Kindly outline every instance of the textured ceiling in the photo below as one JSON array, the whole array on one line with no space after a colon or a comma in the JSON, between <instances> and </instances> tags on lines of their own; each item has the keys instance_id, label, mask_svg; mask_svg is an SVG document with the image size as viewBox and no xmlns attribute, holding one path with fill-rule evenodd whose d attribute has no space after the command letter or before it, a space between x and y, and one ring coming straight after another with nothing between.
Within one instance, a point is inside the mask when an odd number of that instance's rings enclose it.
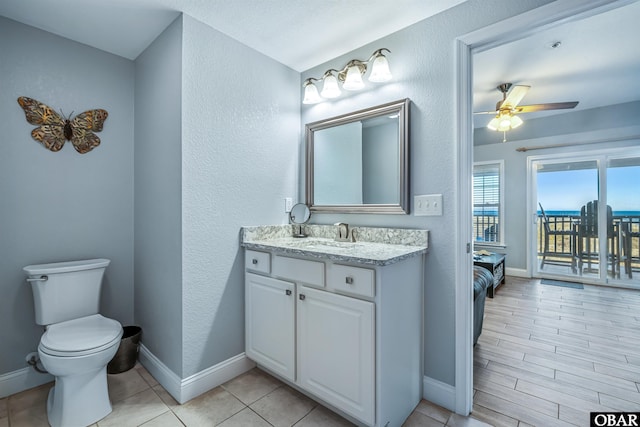
<instances>
[{"instance_id":1,"label":"textured ceiling","mask_svg":"<svg viewBox=\"0 0 640 427\"><path fill-rule=\"evenodd\" d=\"M465 1L463 0L330 0L317 1L305 0L99 0L8 0L0 2L0 15L16 20L53 33L133 60L182 12L187 14L254 49L296 70L301 72L383 37Z\"/></svg>"},{"instance_id":2,"label":"textured ceiling","mask_svg":"<svg viewBox=\"0 0 640 427\"><path fill-rule=\"evenodd\" d=\"M306 0L20 0L0 1L1 15L130 59L135 59L182 11L297 71L304 71L463 2L463 0L325 0L321 2ZM572 101L580 101L576 110L640 100L640 60L637 24L640 20L640 1L631 1L626 5L595 16L576 21L570 21L514 42L474 55L474 111L493 110L501 95L495 86L504 82L532 86L521 104ZM491 115L476 115L475 126L485 126ZM542 112L526 115L532 117L550 114ZM557 41L562 42L557 49L549 47Z\"/></svg>"},{"instance_id":3,"label":"textured ceiling","mask_svg":"<svg viewBox=\"0 0 640 427\"><path fill-rule=\"evenodd\" d=\"M502 99L502 95L495 87L501 83L509 83L532 86L520 105L572 101L580 101L576 109L522 114L523 119L623 103L640 100L640 51L638 44L640 33L637 26L640 21L640 2L635 2L582 20L570 21L514 42L474 55L474 111L495 110L496 102ZM493 116L489 115L475 115L475 127L485 126ZM561 42L557 48L550 47L557 42Z\"/></svg>"}]
</instances>

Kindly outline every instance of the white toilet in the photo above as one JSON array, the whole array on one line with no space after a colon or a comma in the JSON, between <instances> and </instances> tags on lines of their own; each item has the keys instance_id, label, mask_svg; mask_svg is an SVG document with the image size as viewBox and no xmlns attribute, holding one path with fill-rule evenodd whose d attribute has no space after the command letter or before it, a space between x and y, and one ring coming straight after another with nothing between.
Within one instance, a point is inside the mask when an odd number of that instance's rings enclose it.
<instances>
[{"instance_id":1,"label":"white toilet","mask_svg":"<svg viewBox=\"0 0 640 427\"><path fill-rule=\"evenodd\" d=\"M55 376L55 385L49 392L47 404L48 421L52 427L65 427L88 426L108 415L112 409L108 394L106 366L118 350L123 330L120 322L98 315L101 285L104 272L111 260L105 259L88 260L32 265L23 268L32 287L35 306L36 324L45 325L46 330L42 336L38 348L38 353L42 364L48 372Z\"/></svg>"}]
</instances>

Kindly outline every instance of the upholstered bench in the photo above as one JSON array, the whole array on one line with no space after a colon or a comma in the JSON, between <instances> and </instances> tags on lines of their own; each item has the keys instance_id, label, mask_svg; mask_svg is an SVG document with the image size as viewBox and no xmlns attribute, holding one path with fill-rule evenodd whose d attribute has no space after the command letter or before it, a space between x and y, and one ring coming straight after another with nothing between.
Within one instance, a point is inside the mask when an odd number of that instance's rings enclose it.
<instances>
[{"instance_id":1,"label":"upholstered bench","mask_svg":"<svg viewBox=\"0 0 640 427\"><path fill-rule=\"evenodd\" d=\"M478 266L474 266L473 273L474 279L473 283L474 295L474 336L473 345L475 345L481 333L484 314L484 309L487 291L487 288L493 285L494 278L491 272L485 268Z\"/></svg>"}]
</instances>

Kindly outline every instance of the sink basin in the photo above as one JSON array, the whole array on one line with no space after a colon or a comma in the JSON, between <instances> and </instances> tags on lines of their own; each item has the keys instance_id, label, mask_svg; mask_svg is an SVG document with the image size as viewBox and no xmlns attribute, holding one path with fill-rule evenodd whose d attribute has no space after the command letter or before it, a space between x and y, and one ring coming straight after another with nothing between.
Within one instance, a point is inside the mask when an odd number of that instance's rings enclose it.
<instances>
[{"instance_id":1,"label":"sink basin","mask_svg":"<svg viewBox=\"0 0 640 427\"><path fill-rule=\"evenodd\" d=\"M311 241L309 246L322 246L336 248L350 248L362 246L364 245L362 243L350 242L331 241L321 242L315 242Z\"/></svg>"},{"instance_id":2,"label":"sink basin","mask_svg":"<svg viewBox=\"0 0 640 427\"><path fill-rule=\"evenodd\" d=\"M364 246L364 243L352 242L342 242L338 241L326 240L308 239L310 240L303 240L295 243L293 246L300 249L307 249L311 250L316 249L322 250L343 249L351 249L360 247Z\"/></svg>"}]
</instances>

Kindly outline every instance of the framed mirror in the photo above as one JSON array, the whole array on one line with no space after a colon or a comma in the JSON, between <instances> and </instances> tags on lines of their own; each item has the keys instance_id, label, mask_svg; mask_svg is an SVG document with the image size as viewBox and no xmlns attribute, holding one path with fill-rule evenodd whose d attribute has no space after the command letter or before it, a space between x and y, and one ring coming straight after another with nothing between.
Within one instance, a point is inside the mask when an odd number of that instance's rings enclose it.
<instances>
[{"instance_id":1,"label":"framed mirror","mask_svg":"<svg viewBox=\"0 0 640 427\"><path fill-rule=\"evenodd\" d=\"M409 214L408 172L409 126L409 98L308 124L305 128L306 148L306 203L313 212Z\"/></svg>"}]
</instances>

